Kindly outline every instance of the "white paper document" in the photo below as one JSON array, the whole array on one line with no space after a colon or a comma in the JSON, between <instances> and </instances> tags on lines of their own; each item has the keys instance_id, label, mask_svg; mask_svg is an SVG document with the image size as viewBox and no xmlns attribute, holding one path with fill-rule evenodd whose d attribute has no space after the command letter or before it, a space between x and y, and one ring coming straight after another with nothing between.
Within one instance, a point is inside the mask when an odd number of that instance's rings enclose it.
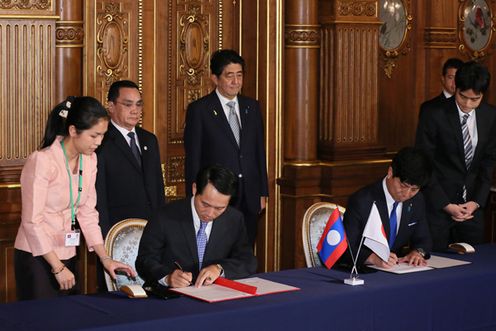
<instances>
[{"instance_id":1,"label":"white paper document","mask_svg":"<svg viewBox=\"0 0 496 331\"><path fill-rule=\"evenodd\" d=\"M430 259L428 261L427 259L428 266L430 266L437 269L440 268L444 268L470 264L471 262L460 260L449 258L439 256L431 255Z\"/></svg>"},{"instance_id":2,"label":"white paper document","mask_svg":"<svg viewBox=\"0 0 496 331\"><path fill-rule=\"evenodd\" d=\"M401 263L395 265L390 268L384 268L373 265L368 265L368 267L382 271L390 272L391 273L402 274L416 272L431 270L434 268L427 266L413 266L406 263Z\"/></svg>"},{"instance_id":3,"label":"white paper document","mask_svg":"<svg viewBox=\"0 0 496 331\"><path fill-rule=\"evenodd\" d=\"M427 266L412 266L405 263L401 263L394 266L390 268L383 268L376 266L372 265L368 265L368 267L375 269L392 273L400 274L431 270L441 268L445 268L458 266L467 264L472 263L466 261L449 258L433 255L431 255L430 259L427 260Z\"/></svg>"}]
</instances>

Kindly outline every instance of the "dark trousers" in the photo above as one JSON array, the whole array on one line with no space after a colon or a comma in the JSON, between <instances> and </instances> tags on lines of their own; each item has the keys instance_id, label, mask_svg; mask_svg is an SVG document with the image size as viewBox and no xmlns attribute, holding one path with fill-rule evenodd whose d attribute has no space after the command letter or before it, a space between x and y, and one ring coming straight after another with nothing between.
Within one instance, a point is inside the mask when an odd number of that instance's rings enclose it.
<instances>
[{"instance_id":1,"label":"dark trousers","mask_svg":"<svg viewBox=\"0 0 496 331\"><path fill-rule=\"evenodd\" d=\"M80 289L77 274L77 261L76 257L62 261L70 271L74 273L76 280L76 286L70 290L61 290L55 276L51 271L51 267L45 259L41 256L34 257L31 253L15 249L14 256L16 287L17 300L25 300L47 298L80 293Z\"/></svg>"},{"instance_id":2,"label":"dark trousers","mask_svg":"<svg viewBox=\"0 0 496 331\"><path fill-rule=\"evenodd\" d=\"M253 247L256 242L256 238L258 229L258 224L260 217L260 204L256 212L249 208L246 200L246 196L244 193L244 180L242 179L238 181L237 195L233 197L231 201L231 205L238 209L243 215L248 238L249 242Z\"/></svg>"}]
</instances>

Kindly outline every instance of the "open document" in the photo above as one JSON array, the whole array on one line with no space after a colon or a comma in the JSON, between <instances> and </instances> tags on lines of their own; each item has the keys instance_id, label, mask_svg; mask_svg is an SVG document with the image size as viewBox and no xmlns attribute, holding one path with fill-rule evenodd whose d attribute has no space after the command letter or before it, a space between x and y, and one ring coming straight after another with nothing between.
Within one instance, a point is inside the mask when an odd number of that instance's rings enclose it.
<instances>
[{"instance_id":1,"label":"open document","mask_svg":"<svg viewBox=\"0 0 496 331\"><path fill-rule=\"evenodd\" d=\"M394 266L390 268L384 268L372 265L368 265L368 267L379 270L399 274L417 272L435 269L451 267L463 265L471 263L466 261L449 258L433 255L432 254L429 260L427 260L427 266L412 266L405 263L401 263Z\"/></svg>"},{"instance_id":2,"label":"open document","mask_svg":"<svg viewBox=\"0 0 496 331\"><path fill-rule=\"evenodd\" d=\"M264 295L299 290L299 288L271 281L256 277L238 280L236 281L229 280L219 277L214 284L197 288L193 285L185 288L175 288L169 290L208 302L216 302Z\"/></svg>"}]
</instances>

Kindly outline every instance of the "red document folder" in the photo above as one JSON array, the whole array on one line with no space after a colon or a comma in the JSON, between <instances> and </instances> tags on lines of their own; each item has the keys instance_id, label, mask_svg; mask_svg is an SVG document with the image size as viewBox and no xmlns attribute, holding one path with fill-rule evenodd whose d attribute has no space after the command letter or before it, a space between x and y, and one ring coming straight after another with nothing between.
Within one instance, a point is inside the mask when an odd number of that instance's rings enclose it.
<instances>
[{"instance_id":1,"label":"red document folder","mask_svg":"<svg viewBox=\"0 0 496 331\"><path fill-rule=\"evenodd\" d=\"M222 278L217 279L214 284L197 288L193 286L182 288L175 288L171 290L194 298L209 302L217 302L251 297L298 290L299 288L271 281L256 277L235 281Z\"/></svg>"}]
</instances>

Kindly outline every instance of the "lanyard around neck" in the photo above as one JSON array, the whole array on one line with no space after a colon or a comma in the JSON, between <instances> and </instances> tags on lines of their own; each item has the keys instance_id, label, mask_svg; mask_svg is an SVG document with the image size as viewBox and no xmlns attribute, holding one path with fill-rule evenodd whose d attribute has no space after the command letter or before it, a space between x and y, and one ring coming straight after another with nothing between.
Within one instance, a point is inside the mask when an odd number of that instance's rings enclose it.
<instances>
[{"instance_id":1,"label":"lanyard around neck","mask_svg":"<svg viewBox=\"0 0 496 331\"><path fill-rule=\"evenodd\" d=\"M72 183L72 179L71 172L69 166L68 159L63 140L61 144L65 159L65 163L67 172L69 178L70 196L71 218L71 229L74 230L75 228L75 217L77 205L79 205L82 188L83 161L82 154L79 154L79 165L78 188L78 193L76 203L74 203L73 194Z\"/></svg>"}]
</instances>

